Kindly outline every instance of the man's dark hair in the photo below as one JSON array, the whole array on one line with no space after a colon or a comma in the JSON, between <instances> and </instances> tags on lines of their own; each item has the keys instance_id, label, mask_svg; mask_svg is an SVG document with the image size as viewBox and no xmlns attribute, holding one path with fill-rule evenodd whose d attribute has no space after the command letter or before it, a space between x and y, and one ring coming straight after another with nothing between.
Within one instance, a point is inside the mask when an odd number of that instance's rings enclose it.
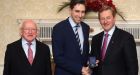
<instances>
[{"instance_id":1,"label":"man's dark hair","mask_svg":"<svg viewBox=\"0 0 140 75\"><path fill-rule=\"evenodd\" d=\"M85 5L85 0L71 0L70 4L70 8L73 9L76 4L81 4Z\"/></svg>"}]
</instances>

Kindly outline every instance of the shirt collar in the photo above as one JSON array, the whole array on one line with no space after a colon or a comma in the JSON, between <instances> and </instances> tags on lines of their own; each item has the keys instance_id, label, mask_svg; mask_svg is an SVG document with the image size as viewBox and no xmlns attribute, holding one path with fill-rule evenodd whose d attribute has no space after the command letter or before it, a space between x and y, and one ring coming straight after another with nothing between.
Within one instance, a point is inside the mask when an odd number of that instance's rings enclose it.
<instances>
[{"instance_id":1,"label":"shirt collar","mask_svg":"<svg viewBox=\"0 0 140 75\"><path fill-rule=\"evenodd\" d=\"M22 44L24 45L28 43L23 37L22 40ZM35 46L36 42L35 39L31 42L33 46L34 44Z\"/></svg>"},{"instance_id":2,"label":"shirt collar","mask_svg":"<svg viewBox=\"0 0 140 75\"><path fill-rule=\"evenodd\" d=\"M115 24L108 32L109 36L112 36L114 31L115 31ZM104 34L108 33L104 31Z\"/></svg>"},{"instance_id":3,"label":"shirt collar","mask_svg":"<svg viewBox=\"0 0 140 75\"><path fill-rule=\"evenodd\" d=\"M73 21L72 17L70 16L68 19L73 29L74 28L75 28L77 24ZM81 26L81 24L78 25Z\"/></svg>"}]
</instances>

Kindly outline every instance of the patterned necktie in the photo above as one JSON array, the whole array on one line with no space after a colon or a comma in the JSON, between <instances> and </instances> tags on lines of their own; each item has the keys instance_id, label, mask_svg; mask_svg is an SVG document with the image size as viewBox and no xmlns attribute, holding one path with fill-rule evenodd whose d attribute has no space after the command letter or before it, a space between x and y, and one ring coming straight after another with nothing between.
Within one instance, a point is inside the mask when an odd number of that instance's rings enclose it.
<instances>
[{"instance_id":1,"label":"patterned necktie","mask_svg":"<svg viewBox=\"0 0 140 75\"><path fill-rule=\"evenodd\" d=\"M108 37L108 33L106 33L105 36L103 44L101 50L101 60L103 61L105 57L107 46Z\"/></svg>"},{"instance_id":2,"label":"patterned necktie","mask_svg":"<svg viewBox=\"0 0 140 75\"><path fill-rule=\"evenodd\" d=\"M33 52L31 48L32 43L28 43L28 60L31 65L32 65L33 59Z\"/></svg>"},{"instance_id":3,"label":"patterned necktie","mask_svg":"<svg viewBox=\"0 0 140 75\"><path fill-rule=\"evenodd\" d=\"M76 39L79 45L81 52L82 55L83 51L81 47L80 38L79 39L78 28L81 26L77 25L74 27L76 27L75 31Z\"/></svg>"}]
</instances>

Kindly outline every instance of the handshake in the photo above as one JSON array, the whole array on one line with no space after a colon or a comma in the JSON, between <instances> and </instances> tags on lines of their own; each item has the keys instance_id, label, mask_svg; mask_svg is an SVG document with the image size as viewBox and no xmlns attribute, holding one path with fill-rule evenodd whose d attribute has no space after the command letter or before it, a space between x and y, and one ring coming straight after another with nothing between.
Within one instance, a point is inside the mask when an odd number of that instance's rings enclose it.
<instances>
[{"instance_id":1,"label":"handshake","mask_svg":"<svg viewBox=\"0 0 140 75\"><path fill-rule=\"evenodd\" d=\"M82 75L91 75L92 73L91 69L98 66L99 60L96 60L96 57L89 57L88 66L89 67L82 67Z\"/></svg>"}]
</instances>

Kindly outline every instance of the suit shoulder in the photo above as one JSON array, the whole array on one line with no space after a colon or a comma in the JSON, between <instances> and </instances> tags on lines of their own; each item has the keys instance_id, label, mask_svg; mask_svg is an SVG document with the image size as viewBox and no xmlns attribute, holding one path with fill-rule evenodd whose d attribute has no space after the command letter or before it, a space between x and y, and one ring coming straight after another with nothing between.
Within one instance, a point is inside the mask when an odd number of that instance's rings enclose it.
<instances>
[{"instance_id":1,"label":"suit shoulder","mask_svg":"<svg viewBox=\"0 0 140 75\"><path fill-rule=\"evenodd\" d=\"M37 41L37 46L40 50L41 51L44 53L48 52L46 53L50 54L50 49L48 45L43 43L39 41Z\"/></svg>"},{"instance_id":2,"label":"suit shoulder","mask_svg":"<svg viewBox=\"0 0 140 75\"><path fill-rule=\"evenodd\" d=\"M92 37L92 41L96 42L95 41L97 42L102 38L103 32L101 32L97 34Z\"/></svg>"},{"instance_id":3,"label":"suit shoulder","mask_svg":"<svg viewBox=\"0 0 140 75\"><path fill-rule=\"evenodd\" d=\"M11 53L15 52L18 47L19 49L20 44L21 46L21 42L22 41L19 40L15 41L11 43L7 44L6 52L10 52Z\"/></svg>"},{"instance_id":4,"label":"suit shoulder","mask_svg":"<svg viewBox=\"0 0 140 75\"><path fill-rule=\"evenodd\" d=\"M66 20L64 20L56 24L53 28L52 32L52 36L55 34L57 34L61 35L62 33L66 31L66 30L70 24L67 18Z\"/></svg>"},{"instance_id":5,"label":"suit shoulder","mask_svg":"<svg viewBox=\"0 0 140 75\"><path fill-rule=\"evenodd\" d=\"M89 25L86 23L85 22L81 22L82 24L89 28Z\"/></svg>"},{"instance_id":6,"label":"suit shoulder","mask_svg":"<svg viewBox=\"0 0 140 75\"><path fill-rule=\"evenodd\" d=\"M21 43L21 42L22 41L19 40L15 41L6 45L9 47L10 46L15 46Z\"/></svg>"},{"instance_id":7,"label":"suit shoulder","mask_svg":"<svg viewBox=\"0 0 140 75\"><path fill-rule=\"evenodd\" d=\"M131 37L129 36L133 37L134 36L130 33L121 29L117 29L121 32L119 33L126 37Z\"/></svg>"},{"instance_id":8,"label":"suit shoulder","mask_svg":"<svg viewBox=\"0 0 140 75\"><path fill-rule=\"evenodd\" d=\"M64 21L61 21L54 26L53 28L60 28L64 26L67 22L67 20L62 20Z\"/></svg>"},{"instance_id":9,"label":"suit shoulder","mask_svg":"<svg viewBox=\"0 0 140 75\"><path fill-rule=\"evenodd\" d=\"M100 36L104 33L102 32L99 33L93 36L93 38L102 37Z\"/></svg>"},{"instance_id":10,"label":"suit shoulder","mask_svg":"<svg viewBox=\"0 0 140 75\"><path fill-rule=\"evenodd\" d=\"M38 45L45 47L50 47L48 45L43 43L39 41L37 41Z\"/></svg>"}]
</instances>

